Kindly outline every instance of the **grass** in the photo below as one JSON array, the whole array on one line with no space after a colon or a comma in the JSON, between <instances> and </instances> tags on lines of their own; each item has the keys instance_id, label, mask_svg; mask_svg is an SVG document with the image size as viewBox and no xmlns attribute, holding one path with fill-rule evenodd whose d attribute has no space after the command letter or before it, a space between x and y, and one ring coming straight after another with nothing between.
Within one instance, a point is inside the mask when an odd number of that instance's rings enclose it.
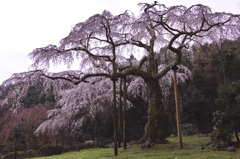
<instances>
[{"instance_id":1,"label":"grass","mask_svg":"<svg viewBox=\"0 0 240 159\"><path fill-rule=\"evenodd\" d=\"M240 159L240 152L237 151L233 152L223 151L219 151L213 148L211 149L206 148L203 150L199 150L200 145L204 145L210 141L209 137L201 137L191 136L189 137L183 137L183 143L184 148L181 150L178 149L178 141L176 137L168 138L169 144L158 144L149 149L141 149L141 145L131 145L125 150L121 148L118 149L119 155L115 157L113 153L113 148L99 148L87 149L81 150L77 152L70 152L59 155L47 157L35 158L33 159L108 159L112 158L117 159L136 159L134 158L141 159Z\"/></svg>"}]
</instances>

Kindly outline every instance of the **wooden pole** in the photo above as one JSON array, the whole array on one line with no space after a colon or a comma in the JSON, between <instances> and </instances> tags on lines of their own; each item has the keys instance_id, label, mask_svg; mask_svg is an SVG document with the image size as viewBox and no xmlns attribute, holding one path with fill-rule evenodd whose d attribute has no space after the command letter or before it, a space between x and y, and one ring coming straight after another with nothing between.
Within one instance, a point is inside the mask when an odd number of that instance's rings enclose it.
<instances>
[{"instance_id":1,"label":"wooden pole","mask_svg":"<svg viewBox=\"0 0 240 159\"><path fill-rule=\"evenodd\" d=\"M126 141L126 95L127 91L126 84L126 78L124 78L123 88L124 90L123 94L124 92L123 97L123 148L126 149L127 148Z\"/></svg>"},{"instance_id":2,"label":"wooden pole","mask_svg":"<svg viewBox=\"0 0 240 159\"><path fill-rule=\"evenodd\" d=\"M122 138L121 133L122 126L121 125L122 121L121 117L122 119L122 78L120 78L119 91L119 102L118 117L118 146L120 149L121 145L121 136Z\"/></svg>"},{"instance_id":3,"label":"wooden pole","mask_svg":"<svg viewBox=\"0 0 240 159\"><path fill-rule=\"evenodd\" d=\"M175 97L176 109L176 119L177 127L178 135L179 145L179 149L182 149L183 147L182 140L181 125L180 111L179 107L179 103L178 90L177 84L176 71L179 68L175 67L173 68L174 84Z\"/></svg>"},{"instance_id":4,"label":"wooden pole","mask_svg":"<svg viewBox=\"0 0 240 159\"><path fill-rule=\"evenodd\" d=\"M117 139L117 120L116 105L116 81L117 80L113 79L113 118L114 134L114 155L117 156L118 154Z\"/></svg>"}]
</instances>

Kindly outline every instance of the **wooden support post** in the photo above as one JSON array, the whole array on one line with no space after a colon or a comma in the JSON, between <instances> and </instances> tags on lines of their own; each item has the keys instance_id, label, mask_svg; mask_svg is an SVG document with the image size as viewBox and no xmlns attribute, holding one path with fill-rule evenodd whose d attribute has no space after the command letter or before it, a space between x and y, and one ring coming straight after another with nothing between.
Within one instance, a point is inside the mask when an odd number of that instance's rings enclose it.
<instances>
[{"instance_id":1,"label":"wooden support post","mask_svg":"<svg viewBox=\"0 0 240 159\"><path fill-rule=\"evenodd\" d=\"M176 119L177 127L178 135L179 145L179 149L182 149L183 147L182 139L181 126L181 122L180 113L179 104L178 89L177 85L176 70L179 68L175 67L173 68L174 84L175 97L176 109Z\"/></svg>"},{"instance_id":2,"label":"wooden support post","mask_svg":"<svg viewBox=\"0 0 240 159\"><path fill-rule=\"evenodd\" d=\"M127 148L126 141L126 96L127 92L126 83L126 78L124 78L123 89L124 89L123 92L124 93L123 96L123 148L126 149Z\"/></svg>"},{"instance_id":3,"label":"wooden support post","mask_svg":"<svg viewBox=\"0 0 240 159\"><path fill-rule=\"evenodd\" d=\"M122 128L122 124L121 126L122 122L122 78L120 78L119 89L119 100L118 115L118 148L122 147L121 146L121 138L122 136L121 137Z\"/></svg>"},{"instance_id":4,"label":"wooden support post","mask_svg":"<svg viewBox=\"0 0 240 159\"><path fill-rule=\"evenodd\" d=\"M118 154L117 139L117 120L116 105L116 80L113 79L113 118L114 134L114 155L117 156Z\"/></svg>"}]
</instances>

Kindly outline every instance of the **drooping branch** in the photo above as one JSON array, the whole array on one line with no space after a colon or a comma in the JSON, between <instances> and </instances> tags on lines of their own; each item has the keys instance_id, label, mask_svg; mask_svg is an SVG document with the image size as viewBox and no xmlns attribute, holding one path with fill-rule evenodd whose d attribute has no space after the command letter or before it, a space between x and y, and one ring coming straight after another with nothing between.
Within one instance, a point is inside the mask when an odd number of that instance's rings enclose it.
<instances>
[{"instance_id":1,"label":"drooping branch","mask_svg":"<svg viewBox=\"0 0 240 159\"><path fill-rule=\"evenodd\" d=\"M42 72L42 76L43 76L52 80L56 80L60 79L61 80L65 80L70 82L76 85L81 84L79 83L83 82L87 83L88 82L87 79L93 77L102 77L111 78L111 75L104 73L87 74L83 75L84 74L80 74L78 78L76 75L70 74L68 71L67 74L59 75L58 73L56 77L56 75L48 75Z\"/></svg>"},{"instance_id":2,"label":"drooping branch","mask_svg":"<svg viewBox=\"0 0 240 159\"><path fill-rule=\"evenodd\" d=\"M68 81L74 83L74 81L70 76L69 78L62 76L50 76L44 73L42 73L42 76L46 77L52 80L55 80L59 79Z\"/></svg>"},{"instance_id":3,"label":"drooping branch","mask_svg":"<svg viewBox=\"0 0 240 159\"><path fill-rule=\"evenodd\" d=\"M112 76L106 73L97 73L95 74L87 74L78 82L75 84L79 84L79 83L84 81L88 78L93 77L101 77L112 78Z\"/></svg>"},{"instance_id":4,"label":"drooping branch","mask_svg":"<svg viewBox=\"0 0 240 159\"><path fill-rule=\"evenodd\" d=\"M68 52L69 51L82 51L89 55L90 56L94 58L105 58L107 62L108 60L109 62L112 61L110 57L111 56L103 55L98 55L94 54L91 52L86 48L80 47L75 47L77 48L72 48L65 50L59 50L58 52L60 53L64 51Z\"/></svg>"},{"instance_id":5,"label":"drooping branch","mask_svg":"<svg viewBox=\"0 0 240 159\"><path fill-rule=\"evenodd\" d=\"M139 40L137 40L133 38L131 40L131 44L133 44L133 45L147 49L150 47L146 44L145 44Z\"/></svg>"},{"instance_id":6,"label":"drooping branch","mask_svg":"<svg viewBox=\"0 0 240 159\"><path fill-rule=\"evenodd\" d=\"M142 77L144 79L150 78L151 75L148 73L144 71L138 67L134 66L132 66L122 72L118 72L117 75L117 77L120 77L125 78L129 75L134 75Z\"/></svg>"}]
</instances>

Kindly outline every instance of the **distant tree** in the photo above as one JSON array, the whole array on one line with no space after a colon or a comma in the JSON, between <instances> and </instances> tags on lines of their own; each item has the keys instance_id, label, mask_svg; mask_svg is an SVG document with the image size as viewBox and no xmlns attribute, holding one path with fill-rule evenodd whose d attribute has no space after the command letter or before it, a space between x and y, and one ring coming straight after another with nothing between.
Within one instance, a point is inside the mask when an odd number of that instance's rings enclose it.
<instances>
[{"instance_id":1,"label":"distant tree","mask_svg":"<svg viewBox=\"0 0 240 159\"><path fill-rule=\"evenodd\" d=\"M105 77L113 79L113 90L115 90L114 83L118 77L125 77L129 75L134 75L139 76L144 79L147 89L149 107L148 112L148 122L146 125L144 140L145 139L147 147L157 142L165 142L166 137L165 132L165 125L164 112L162 100L162 91L158 81L160 79L175 66L181 63L182 52L183 48L187 48L190 43L194 41L200 42L219 39L218 32L227 33L229 38L239 35L239 31L236 27L239 23L239 17L231 14L223 13L212 13L209 7L201 5L194 5L188 8L184 6L175 6L167 8L166 6L156 2L153 4L142 3L142 11L140 17L136 19L128 12L115 16L106 10L101 14L94 15L85 21L77 24L73 28L70 33L66 38L62 39L59 46L50 45L46 47L36 49L29 55L33 58L35 66L49 65L50 62L58 63L63 62L69 65L76 59L80 59L81 66L79 74L67 74L64 76L54 76L44 75L54 79L64 79L77 84L84 81L91 77ZM161 63L162 69L158 72L158 64L156 63L155 56L161 48L166 46L175 55L166 63ZM125 57L130 53L134 54L134 50L139 52L144 51L144 55L140 61L136 63L128 62ZM130 46L133 50L129 51L127 46ZM142 68L143 65L147 65L147 69ZM123 68L119 63L124 63Z\"/></svg>"},{"instance_id":2,"label":"distant tree","mask_svg":"<svg viewBox=\"0 0 240 159\"><path fill-rule=\"evenodd\" d=\"M193 48L194 53L193 66L193 80L192 84L194 88L191 92L191 95L183 97L186 98L184 102L186 113L192 113L190 110L198 112L202 112L201 114L202 118L200 118L203 122L198 121L198 124L201 128L203 123L206 123L206 119L207 120L211 121L208 125L212 127L214 123L212 123L213 118L212 113L213 113L219 110L219 105L214 101L219 98L218 87L222 87L222 85L227 85L230 83L239 79L239 73L240 69L238 63L240 62L239 51L240 42L239 38L236 40L220 40L220 41L202 45L201 47ZM191 100L191 98L195 96L197 92L202 97L197 97L197 100ZM194 106L199 104L202 103L203 106L199 107ZM195 104L191 106L191 101L195 101L192 103ZM190 121L196 121L195 119ZM204 131L203 127L201 130ZM198 90L196 92L193 90ZM189 116L184 116L187 118ZM198 101L198 103L194 102Z\"/></svg>"},{"instance_id":3,"label":"distant tree","mask_svg":"<svg viewBox=\"0 0 240 159\"><path fill-rule=\"evenodd\" d=\"M37 139L35 134L34 136L34 132L39 125L46 119L47 115L46 113L49 106L46 102L45 105L41 105L35 106L27 109L19 108L16 114L15 109L11 109L5 113L4 114L0 119L0 138L3 144L10 146L12 142L16 142L19 144L23 144L27 146L27 148L36 146L37 142Z\"/></svg>"},{"instance_id":4,"label":"distant tree","mask_svg":"<svg viewBox=\"0 0 240 159\"><path fill-rule=\"evenodd\" d=\"M193 126L195 133L207 133L211 132L212 127L211 116L211 107L207 104L207 100L203 93L192 84L188 84L187 86L181 88L184 89L184 93L182 93L181 102L182 100L182 114L183 112L182 122L185 124L191 123Z\"/></svg>"},{"instance_id":5,"label":"distant tree","mask_svg":"<svg viewBox=\"0 0 240 159\"><path fill-rule=\"evenodd\" d=\"M217 140L220 141L227 142L231 141L233 132L235 133L237 141L240 142L238 135L240 128L239 126L240 122L240 81L235 81L237 82L232 82L226 85L220 85L218 88L218 99L216 99L216 104L218 105L219 109L219 110L214 113L214 123L217 129L216 131L217 135Z\"/></svg>"},{"instance_id":6,"label":"distant tree","mask_svg":"<svg viewBox=\"0 0 240 159\"><path fill-rule=\"evenodd\" d=\"M28 108L34 105L39 104L43 104L48 101L54 104L56 100L60 98L59 93L63 90L68 89L74 87L72 86L74 85L69 82L64 81L60 80L53 81L45 78L41 76L38 71L28 71L30 72L17 73L13 74L12 77L3 82L1 86L1 88L2 94L0 94L1 98L0 99L0 104L2 107L6 107L16 109L16 112L19 107L24 107Z\"/></svg>"},{"instance_id":7,"label":"distant tree","mask_svg":"<svg viewBox=\"0 0 240 159\"><path fill-rule=\"evenodd\" d=\"M228 40L221 41L217 42L214 42L210 44L205 44L200 47L194 49L194 57L193 64L194 62L193 68L194 80L193 82L196 87L202 91L202 92L209 101L209 107L212 107L212 111L218 110L213 106L215 105L214 101L217 97L217 90L218 84L222 84L239 79L239 74L237 73L240 69L238 63L240 62L239 51L239 46L240 42L239 39L234 41Z\"/></svg>"},{"instance_id":8,"label":"distant tree","mask_svg":"<svg viewBox=\"0 0 240 159\"><path fill-rule=\"evenodd\" d=\"M107 119L106 114L109 114L109 110L111 110L113 97L112 94L112 87L111 83L109 79L102 79L97 82L94 79L93 82L87 83L81 83L74 88L63 91L60 93L61 99L55 103L60 106L48 111L48 120L41 124L36 131L37 134L43 134L47 132L48 135L54 137L59 136L60 131L64 131L65 133L69 133L69 130L73 131L77 131L83 134L88 134L89 138L99 141L100 136L105 133L102 130L106 122L103 121ZM127 99L127 108L128 110L132 105ZM91 127L91 131L88 131L88 126ZM93 131L96 133L94 137ZM106 131L108 129L105 127ZM119 94L116 95L119 97Z\"/></svg>"},{"instance_id":9,"label":"distant tree","mask_svg":"<svg viewBox=\"0 0 240 159\"><path fill-rule=\"evenodd\" d=\"M101 14L97 14L91 17L85 22L79 23L75 25L69 35L65 38L61 40L59 47L51 45L44 48L35 49L30 55L32 56L35 62L35 65L41 65L41 63L48 64L51 60L56 63L63 62L67 64L71 64L76 58L80 58L81 66L81 71L85 71L84 73L80 72L80 74L72 75L74 74L69 74L66 76L56 77L51 78L53 79L64 79L73 82L74 84L78 84L81 82L86 81L87 78L94 77L104 77L111 78L113 85L113 90L114 130L114 135L115 155L117 155L117 134L116 130L117 126L116 115L116 92L117 70L117 61L122 61L125 57L117 56L122 49L122 45L123 46L129 43L127 40L128 35L126 25L131 19L128 11L122 14L117 16L113 16L109 11L105 11ZM56 56L51 56L55 54Z\"/></svg>"}]
</instances>

